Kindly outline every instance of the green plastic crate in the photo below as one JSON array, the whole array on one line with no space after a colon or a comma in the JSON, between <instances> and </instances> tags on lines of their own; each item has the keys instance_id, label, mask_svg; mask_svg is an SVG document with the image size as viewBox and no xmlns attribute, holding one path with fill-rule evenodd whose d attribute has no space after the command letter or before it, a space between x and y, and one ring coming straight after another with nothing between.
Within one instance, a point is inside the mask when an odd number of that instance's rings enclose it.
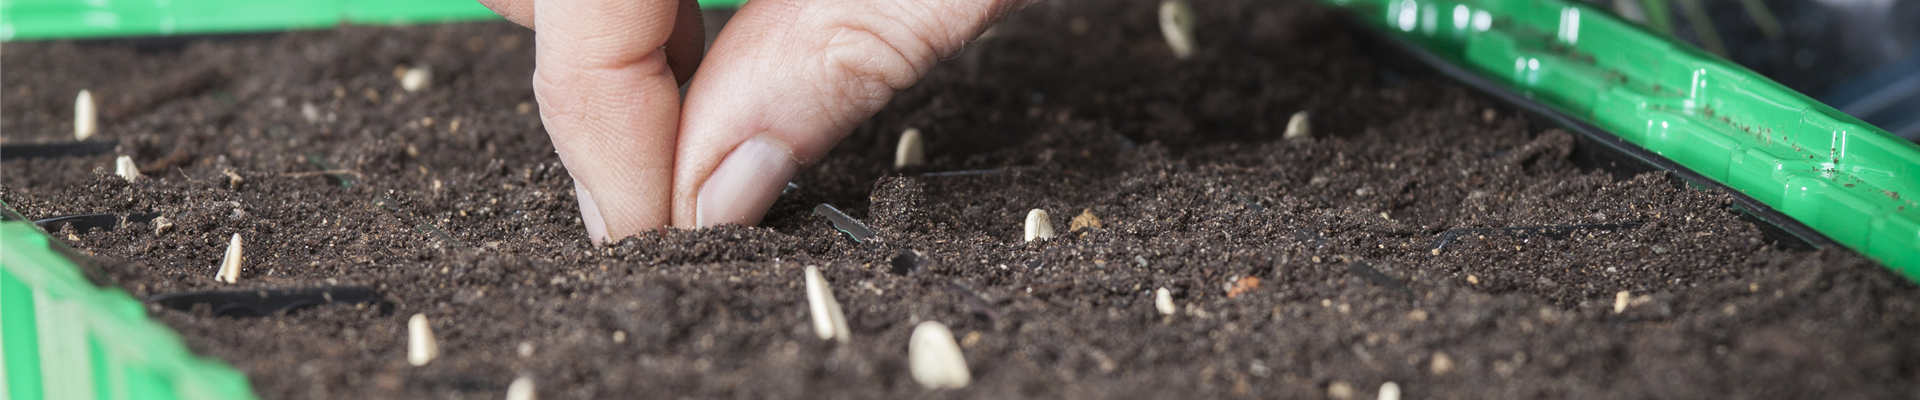
<instances>
[{"instance_id":1,"label":"green plastic crate","mask_svg":"<svg viewBox=\"0 0 1920 400\"><path fill-rule=\"evenodd\" d=\"M1920 147L1723 59L1645 29L1586 4L1554 0L1324 0L1352 10L1366 24L1393 37L1413 43L1455 65L1560 112L1582 120L1765 204L1835 241L1880 262L1908 278L1920 283L1920 153Z\"/></svg>"},{"instance_id":2,"label":"green plastic crate","mask_svg":"<svg viewBox=\"0 0 1920 400\"><path fill-rule=\"evenodd\" d=\"M106 278L86 275L87 263L62 245L0 203L4 216L0 218L0 341L0 389L0 397L13 400L69 399L254 399L245 376L220 362L195 357L169 328L147 317L143 303L116 287L98 283Z\"/></svg>"}]
</instances>

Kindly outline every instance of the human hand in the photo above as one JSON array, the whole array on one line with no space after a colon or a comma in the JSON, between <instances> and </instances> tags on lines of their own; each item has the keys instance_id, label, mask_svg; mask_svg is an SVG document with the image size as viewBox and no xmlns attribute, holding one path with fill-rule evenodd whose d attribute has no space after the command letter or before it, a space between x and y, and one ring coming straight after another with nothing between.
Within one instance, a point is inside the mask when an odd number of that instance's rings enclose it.
<instances>
[{"instance_id":1,"label":"human hand","mask_svg":"<svg viewBox=\"0 0 1920 400\"><path fill-rule=\"evenodd\" d=\"M695 0L480 0L505 18L536 30L536 67L533 82L543 121L563 161L574 178L585 225L596 244L667 226L700 227L729 223L756 224L795 174L818 160L855 127L883 107L895 92L913 84L939 60L957 52L999 18L1038 0L752 0L734 15L703 59L700 48L704 37ZM686 98L682 102L675 82L691 79Z\"/></svg>"}]
</instances>

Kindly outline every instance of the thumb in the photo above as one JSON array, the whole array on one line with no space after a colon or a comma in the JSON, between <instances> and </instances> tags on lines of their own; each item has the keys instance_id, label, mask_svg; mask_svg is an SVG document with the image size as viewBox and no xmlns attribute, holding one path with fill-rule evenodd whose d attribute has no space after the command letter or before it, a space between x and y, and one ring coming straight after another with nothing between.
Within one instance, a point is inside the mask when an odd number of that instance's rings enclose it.
<instances>
[{"instance_id":1,"label":"thumb","mask_svg":"<svg viewBox=\"0 0 1920 400\"><path fill-rule=\"evenodd\" d=\"M888 0L754 0L740 10L716 39L684 103L675 169L673 216L676 225L700 227L729 223L757 224L793 175L818 160L855 127L887 104L894 92L913 85L941 58L955 53L997 19L1032 2L1028 0L939 0L908 2Z\"/></svg>"}]
</instances>

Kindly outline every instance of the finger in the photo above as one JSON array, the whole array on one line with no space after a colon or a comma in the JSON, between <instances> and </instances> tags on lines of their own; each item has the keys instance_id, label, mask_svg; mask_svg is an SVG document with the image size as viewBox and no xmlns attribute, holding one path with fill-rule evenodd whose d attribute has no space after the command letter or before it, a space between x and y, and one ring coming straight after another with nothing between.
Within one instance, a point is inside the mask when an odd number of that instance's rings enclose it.
<instances>
[{"instance_id":1,"label":"finger","mask_svg":"<svg viewBox=\"0 0 1920 400\"><path fill-rule=\"evenodd\" d=\"M533 83L543 120L561 158L581 189L576 195L581 201L583 221L592 228L597 214L600 232L589 232L598 243L670 224L670 195L680 100L665 54L661 49L671 35L680 1L584 0L580 1L542 1L535 4L536 66Z\"/></svg>"},{"instance_id":2,"label":"finger","mask_svg":"<svg viewBox=\"0 0 1920 400\"><path fill-rule=\"evenodd\" d=\"M510 21L525 27L534 28L534 0L478 0L481 4Z\"/></svg>"},{"instance_id":3,"label":"finger","mask_svg":"<svg viewBox=\"0 0 1920 400\"><path fill-rule=\"evenodd\" d=\"M857 125L884 106L895 92L911 85L940 59L952 54L1002 16L1032 2L1027 0L935 0L910 2L886 0L755 0L742 7L715 41L685 104L676 172L674 219L679 226L708 226L726 223L756 224L794 174L818 159Z\"/></svg>"}]
</instances>

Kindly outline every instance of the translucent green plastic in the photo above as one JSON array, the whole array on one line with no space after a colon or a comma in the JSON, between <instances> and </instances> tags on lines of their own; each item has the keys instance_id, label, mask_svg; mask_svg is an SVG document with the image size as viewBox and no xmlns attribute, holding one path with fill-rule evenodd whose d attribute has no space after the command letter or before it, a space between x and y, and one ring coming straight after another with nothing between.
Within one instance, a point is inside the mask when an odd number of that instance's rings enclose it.
<instances>
[{"instance_id":1,"label":"translucent green plastic","mask_svg":"<svg viewBox=\"0 0 1920 400\"><path fill-rule=\"evenodd\" d=\"M1553 0L1327 0L1353 10L1376 29L1412 42L1529 98L1590 123L1768 205L1841 244L1869 256L1914 281L1920 280L1920 159L1920 147L1863 122L1735 64L1644 29L1585 4Z\"/></svg>"},{"instance_id":2,"label":"translucent green plastic","mask_svg":"<svg viewBox=\"0 0 1920 400\"><path fill-rule=\"evenodd\" d=\"M79 266L61 253L62 247L30 222L11 218L0 222L0 324L0 391L0 398L15 400L70 399L254 399L247 377L220 362L195 357L169 328L148 318L142 303L116 287L94 285Z\"/></svg>"},{"instance_id":3,"label":"translucent green plastic","mask_svg":"<svg viewBox=\"0 0 1920 400\"><path fill-rule=\"evenodd\" d=\"M328 28L340 24L403 24L495 19L500 18L475 0L146 0L142 1L20 0L0 0L0 40L170 35L292 30ZM745 0L701 0L702 7L737 7Z\"/></svg>"}]
</instances>

